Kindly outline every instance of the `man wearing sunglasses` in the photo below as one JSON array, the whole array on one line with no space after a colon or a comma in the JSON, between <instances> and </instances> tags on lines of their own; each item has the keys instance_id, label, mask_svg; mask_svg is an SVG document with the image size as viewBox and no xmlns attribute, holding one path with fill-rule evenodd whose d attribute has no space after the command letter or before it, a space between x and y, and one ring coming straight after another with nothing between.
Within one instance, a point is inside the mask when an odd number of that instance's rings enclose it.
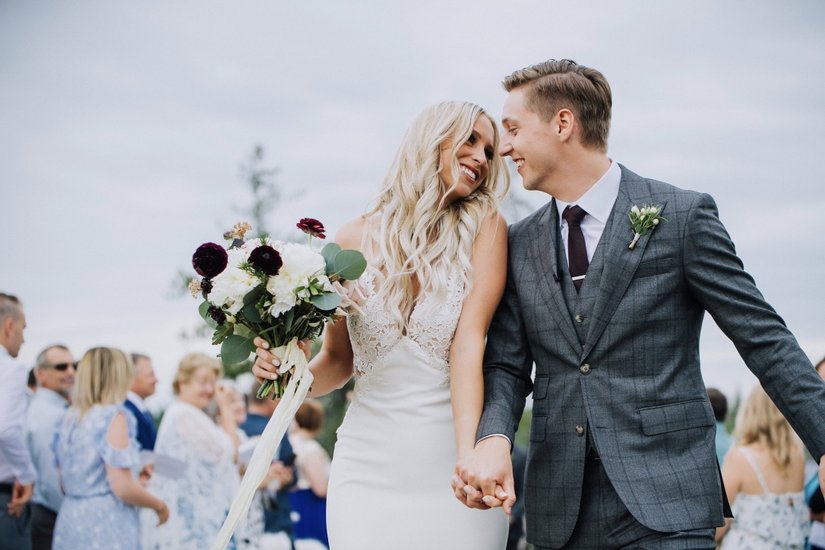
<instances>
[{"instance_id":1,"label":"man wearing sunglasses","mask_svg":"<svg viewBox=\"0 0 825 550\"><path fill-rule=\"evenodd\" d=\"M70 350L62 344L54 344L41 351L36 360L35 373L38 385L29 407L27 417L27 440L33 463L37 472L37 481L32 499L32 517L31 526L32 550L50 550L55 522L63 498L55 464L55 457L51 446L57 426L70 403L76 370L76 366Z\"/></svg>"}]
</instances>

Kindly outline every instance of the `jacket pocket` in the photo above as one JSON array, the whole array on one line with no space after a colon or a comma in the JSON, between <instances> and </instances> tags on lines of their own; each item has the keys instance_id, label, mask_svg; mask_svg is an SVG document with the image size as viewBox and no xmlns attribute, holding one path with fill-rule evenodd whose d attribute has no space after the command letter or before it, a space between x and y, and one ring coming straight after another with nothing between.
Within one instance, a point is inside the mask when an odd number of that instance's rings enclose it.
<instances>
[{"instance_id":1,"label":"jacket pocket","mask_svg":"<svg viewBox=\"0 0 825 550\"><path fill-rule=\"evenodd\" d=\"M692 400L638 409L640 416L642 431L645 435L649 436L693 428L713 426L715 419L709 404L703 399Z\"/></svg>"},{"instance_id":2,"label":"jacket pocket","mask_svg":"<svg viewBox=\"0 0 825 550\"><path fill-rule=\"evenodd\" d=\"M663 258L656 258L641 262L637 268L634 275L634 279L638 279L657 275L671 271L676 264L675 259L668 257Z\"/></svg>"}]
</instances>

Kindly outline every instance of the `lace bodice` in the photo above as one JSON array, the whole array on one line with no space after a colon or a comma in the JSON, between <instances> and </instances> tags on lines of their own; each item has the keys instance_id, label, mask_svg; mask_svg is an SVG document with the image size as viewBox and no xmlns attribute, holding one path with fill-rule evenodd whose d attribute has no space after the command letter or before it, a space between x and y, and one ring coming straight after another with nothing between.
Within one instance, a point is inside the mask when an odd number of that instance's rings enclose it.
<instances>
[{"instance_id":1,"label":"lace bodice","mask_svg":"<svg viewBox=\"0 0 825 550\"><path fill-rule=\"evenodd\" d=\"M381 275L375 268L369 267L357 282L365 299L359 311L348 316L348 327L354 355L355 374L359 378L369 373L391 349L404 339L412 340L427 356L433 367L445 373L445 380L449 382L449 369L448 356L452 340L462 308L464 285L459 273L455 271L449 276L446 296L427 295L413 309L409 323L408 334L404 335L401 328L377 295L376 278Z\"/></svg>"}]
</instances>

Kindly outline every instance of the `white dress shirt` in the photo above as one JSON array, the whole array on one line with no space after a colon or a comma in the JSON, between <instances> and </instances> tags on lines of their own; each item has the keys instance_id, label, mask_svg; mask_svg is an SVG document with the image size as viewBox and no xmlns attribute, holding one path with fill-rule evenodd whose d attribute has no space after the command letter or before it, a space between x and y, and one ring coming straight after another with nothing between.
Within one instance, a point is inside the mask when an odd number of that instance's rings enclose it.
<instances>
[{"instance_id":1,"label":"white dress shirt","mask_svg":"<svg viewBox=\"0 0 825 550\"><path fill-rule=\"evenodd\" d=\"M37 472L37 480L32 498L32 502L39 504L55 512L59 511L63 498L57 471L55 455L52 446L57 428L65 413L68 406L66 399L56 392L48 388L40 387L35 393L30 403L26 419L26 430L28 446L31 458Z\"/></svg>"},{"instance_id":2,"label":"white dress shirt","mask_svg":"<svg viewBox=\"0 0 825 550\"><path fill-rule=\"evenodd\" d=\"M28 371L25 365L12 358L6 349L0 344L0 482L12 482L17 479L23 485L33 483L37 478L29 454L25 439L26 397L26 386L28 375Z\"/></svg>"},{"instance_id":3,"label":"white dress shirt","mask_svg":"<svg viewBox=\"0 0 825 550\"><path fill-rule=\"evenodd\" d=\"M621 177L621 170L617 162L611 161L610 167L602 176L584 195L574 202L569 203L556 199L556 203L559 215L561 234L566 255L568 248L568 238L569 230L567 222L562 218L563 211L569 205L577 205L587 213L581 223L581 228L585 241L588 262L591 262L596 248L603 233L608 219L618 196Z\"/></svg>"},{"instance_id":4,"label":"white dress shirt","mask_svg":"<svg viewBox=\"0 0 825 550\"><path fill-rule=\"evenodd\" d=\"M138 409L145 414L149 412L145 405L144 400L140 396L133 392L134 391L128 390L126 399L134 404Z\"/></svg>"}]
</instances>

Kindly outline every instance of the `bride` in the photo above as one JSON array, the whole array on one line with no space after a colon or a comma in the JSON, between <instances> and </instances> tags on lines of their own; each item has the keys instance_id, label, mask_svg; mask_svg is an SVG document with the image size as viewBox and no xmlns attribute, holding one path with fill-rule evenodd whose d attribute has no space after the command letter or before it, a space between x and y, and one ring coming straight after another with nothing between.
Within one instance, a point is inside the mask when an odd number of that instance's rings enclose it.
<instances>
[{"instance_id":1,"label":"bride","mask_svg":"<svg viewBox=\"0 0 825 550\"><path fill-rule=\"evenodd\" d=\"M465 102L444 102L428 108L411 123L390 169L373 210L343 226L335 239L343 248L361 249L369 263L367 270L352 290L360 307L343 322L327 325L321 352L309 364L315 378L311 395L322 395L344 385L354 374L356 378L352 402L338 433L329 482L327 519L331 545L334 550L449 548L500 549L505 546L508 521L499 510L470 510L457 501L449 484L456 460L473 448L483 400L482 356L487 329L504 288L506 275L507 227L496 206L507 191L509 178L497 152L499 137L494 121L480 106ZM257 359L252 372L261 379L274 378L278 359L265 349L265 341L256 338Z\"/></svg>"}]
</instances>

